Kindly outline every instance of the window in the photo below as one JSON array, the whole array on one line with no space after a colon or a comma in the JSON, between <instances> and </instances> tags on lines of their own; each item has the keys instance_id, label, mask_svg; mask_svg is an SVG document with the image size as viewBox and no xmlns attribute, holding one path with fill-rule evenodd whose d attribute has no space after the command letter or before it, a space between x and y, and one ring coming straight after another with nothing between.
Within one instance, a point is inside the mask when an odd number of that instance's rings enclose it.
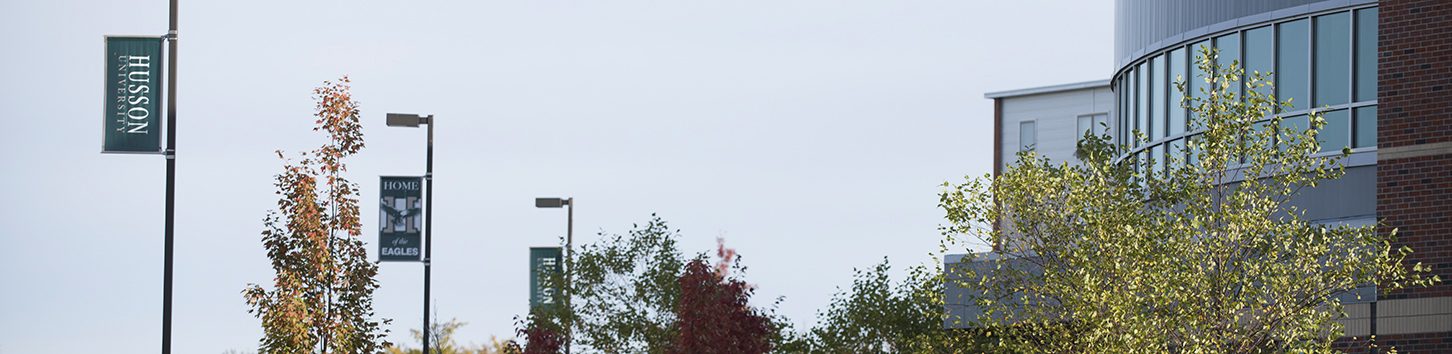
<instances>
[{"instance_id":1,"label":"window","mask_svg":"<svg viewBox=\"0 0 1452 354\"><path fill-rule=\"evenodd\" d=\"M1305 115L1296 115L1298 116L1285 117L1281 119L1276 136L1278 149L1283 152L1290 148L1290 141L1281 141L1281 137L1293 133L1301 133L1309 128L1309 118Z\"/></svg>"},{"instance_id":2,"label":"window","mask_svg":"<svg viewBox=\"0 0 1452 354\"><path fill-rule=\"evenodd\" d=\"M1351 122L1349 110L1338 110L1324 113L1322 118L1327 122L1317 133L1317 139L1320 143L1320 152L1338 152L1347 147L1351 147Z\"/></svg>"},{"instance_id":3,"label":"window","mask_svg":"<svg viewBox=\"0 0 1452 354\"><path fill-rule=\"evenodd\" d=\"M1129 76L1125 74L1125 77L1121 78L1120 93L1121 98L1118 110L1120 117L1118 128L1118 141L1120 145L1129 145L1131 121L1132 115L1129 113L1132 111L1129 97L1131 92L1129 84Z\"/></svg>"},{"instance_id":4,"label":"window","mask_svg":"<svg viewBox=\"0 0 1452 354\"><path fill-rule=\"evenodd\" d=\"M1164 119L1166 114L1164 114L1166 98L1164 91L1167 86L1164 78L1165 72L1165 55L1154 56L1150 61L1151 63L1148 73L1150 79L1148 85L1150 89L1149 112L1151 124L1151 131L1146 134L1153 140L1159 140L1165 137L1168 131L1165 127Z\"/></svg>"},{"instance_id":5,"label":"window","mask_svg":"<svg viewBox=\"0 0 1452 354\"><path fill-rule=\"evenodd\" d=\"M1356 11L1355 58L1356 63L1355 86L1356 101L1367 101L1377 99L1376 87L1377 83L1377 62L1378 8L1370 8Z\"/></svg>"},{"instance_id":6,"label":"window","mask_svg":"<svg viewBox=\"0 0 1452 354\"><path fill-rule=\"evenodd\" d=\"M1020 151L1033 151L1036 145L1036 138L1035 121L1024 121L1020 123L1019 133L1020 147Z\"/></svg>"},{"instance_id":7,"label":"window","mask_svg":"<svg viewBox=\"0 0 1452 354\"><path fill-rule=\"evenodd\" d=\"M1191 73L1189 81L1189 93L1192 98L1203 100L1207 97L1202 90L1208 90L1207 84L1204 80L1210 75L1199 67L1199 62L1204 58L1200 51L1202 47L1208 47L1211 43L1207 40L1192 44L1189 53L1193 58L1188 66ZM1206 125L1202 117L1196 116L1191 116L1192 122L1190 126L1192 130L1203 129Z\"/></svg>"},{"instance_id":8,"label":"window","mask_svg":"<svg viewBox=\"0 0 1452 354\"><path fill-rule=\"evenodd\" d=\"M1160 179L1163 174L1165 162L1163 145L1155 145L1149 149L1148 160L1145 165L1150 169L1145 174L1146 179Z\"/></svg>"},{"instance_id":9,"label":"window","mask_svg":"<svg viewBox=\"0 0 1452 354\"><path fill-rule=\"evenodd\" d=\"M1270 128L1270 124L1274 121L1270 120L1265 120L1252 124L1250 135L1243 138L1239 143L1242 148L1247 149L1255 149L1258 145L1262 148L1267 145L1272 147L1276 146L1276 139L1273 133L1267 133ZM1246 155L1242 154L1238 159L1243 163L1247 162ZM1271 134L1270 138L1266 138L1267 134Z\"/></svg>"},{"instance_id":10,"label":"window","mask_svg":"<svg viewBox=\"0 0 1452 354\"><path fill-rule=\"evenodd\" d=\"M1192 135L1184 139L1185 149L1185 164L1192 166L1196 164L1196 156L1201 152L1201 148L1196 148L1201 142L1201 138L1199 134L1195 135Z\"/></svg>"},{"instance_id":11,"label":"window","mask_svg":"<svg viewBox=\"0 0 1452 354\"><path fill-rule=\"evenodd\" d=\"M1140 64L1136 72L1137 77L1136 84L1137 117L1136 130L1147 139L1153 139L1154 135L1152 129L1149 108L1149 94L1150 90L1147 72L1149 66L1147 61ZM1136 146L1139 146L1139 139L1136 139Z\"/></svg>"},{"instance_id":12,"label":"window","mask_svg":"<svg viewBox=\"0 0 1452 354\"><path fill-rule=\"evenodd\" d=\"M1185 109L1181 107L1181 102L1184 97L1183 93L1174 87L1174 83L1179 82L1184 82L1186 80L1185 66L1186 60L1185 53L1185 49L1180 48L1169 51L1168 58L1168 62L1166 66L1168 79L1170 84L1166 85L1166 92L1170 95L1167 104L1168 122L1167 126L1168 130L1167 134L1171 136L1184 133L1186 124L1185 119Z\"/></svg>"},{"instance_id":13,"label":"window","mask_svg":"<svg viewBox=\"0 0 1452 354\"><path fill-rule=\"evenodd\" d=\"M1101 135L1107 134L1109 131L1107 124L1108 114L1096 114L1092 115L1083 115L1077 117L1077 130L1078 140L1081 142L1086 134Z\"/></svg>"},{"instance_id":14,"label":"window","mask_svg":"<svg viewBox=\"0 0 1452 354\"><path fill-rule=\"evenodd\" d=\"M1245 73L1248 78L1258 72L1267 81L1274 81L1273 74L1274 70L1272 32L1272 26L1259 27L1245 32ZM1273 94L1271 86L1264 86L1254 90L1267 97Z\"/></svg>"},{"instance_id":15,"label":"window","mask_svg":"<svg viewBox=\"0 0 1452 354\"><path fill-rule=\"evenodd\" d=\"M1367 106L1354 109L1354 117L1355 121L1353 135L1353 148L1377 147L1377 106Z\"/></svg>"},{"instance_id":16,"label":"window","mask_svg":"<svg viewBox=\"0 0 1452 354\"><path fill-rule=\"evenodd\" d=\"M1284 23L1278 25L1276 85L1278 101L1284 101L1291 100L1291 107L1281 107L1282 110L1295 110L1312 108L1307 100L1309 91L1309 35L1308 20L1303 19Z\"/></svg>"},{"instance_id":17,"label":"window","mask_svg":"<svg viewBox=\"0 0 1452 354\"><path fill-rule=\"evenodd\" d=\"M1186 165L1186 161L1184 139L1175 139L1166 143L1167 148L1166 155L1166 162L1170 171L1178 170Z\"/></svg>"},{"instance_id":18,"label":"window","mask_svg":"<svg viewBox=\"0 0 1452 354\"><path fill-rule=\"evenodd\" d=\"M1222 72L1229 70L1235 65L1243 69L1243 63L1240 59L1240 33L1233 33L1231 34L1222 36L1215 39L1215 45L1218 50L1216 61ZM1234 81L1229 81L1230 86L1228 93L1235 94L1238 98L1241 93L1240 89L1242 85L1239 80Z\"/></svg>"},{"instance_id":19,"label":"window","mask_svg":"<svg viewBox=\"0 0 1452 354\"><path fill-rule=\"evenodd\" d=\"M1349 102L1351 81L1351 63L1350 12L1342 12L1315 17L1315 87L1315 106L1344 104Z\"/></svg>"},{"instance_id":20,"label":"window","mask_svg":"<svg viewBox=\"0 0 1452 354\"><path fill-rule=\"evenodd\" d=\"M1290 17L1257 27L1244 27L1187 39L1192 43L1165 47L1125 66L1115 79L1116 111L1111 118L1116 124L1110 133L1117 142L1139 152L1121 156L1124 161L1135 160L1139 170L1167 171L1177 168L1169 161L1182 157L1185 164L1194 164L1190 143L1196 140L1196 129L1205 129L1207 117L1197 116L1180 104L1185 100L1204 102L1208 74L1198 67L1202 48L1211 47L1218 55L1214 63L1226 72L1237 62L1245 74L1229 84L1229 93L1243 98L1254 93L1273 100L1274 116L1284 117L1279 126L1270 120L1256 122L1252 128L1271 138L1244 139L1237 144L1256 144L1261 148L1283 150L1288 146L1272 132L1309 129L1309 111L1331 108L1323 113L1327 123L1316 135L1320 153L1338 152L1343 148L1376 148L1376 123L1378 10L1375 6ZM1077 117L1080 137L1094 125L1093 118ZM1261 76L1263 87L1249 88L1244 85L1257 73ZM1184 82L1185 92L1177 90L1175 84Z\"/></svg>"}]
</instances>

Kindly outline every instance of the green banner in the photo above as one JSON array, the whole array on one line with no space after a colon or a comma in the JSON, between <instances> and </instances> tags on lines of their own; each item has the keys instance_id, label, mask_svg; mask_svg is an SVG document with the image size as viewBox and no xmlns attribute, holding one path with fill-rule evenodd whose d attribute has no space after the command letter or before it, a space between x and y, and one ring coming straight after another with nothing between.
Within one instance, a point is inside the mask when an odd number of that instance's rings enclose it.
<instances>
[{"instance_id":1,"label":"green banner","mask_svg":"<svg viewBox=\"0 0 1452 354\"><path fill-rule=\"evenodd\" d=\"M162 38L158 36L106 36L105 104L103 122L103 153L160 153L162 133L161 119L162 67Z\"/></svg>"},{"instance_id":2,"label":"green banner","mask_svg":"<svg viewBox=\"0 0 1452 354\"><path fill-rule=\"evenodd\" d=\"M531 308L556 304L557 294L555 287L548 278L553 274L558 274L561 270L561 247L531 247L530 252L530 304Z\"/></svg>"},{"instance_id":3,"label":"green banner","mask_svg":"<svg viewBox=\"0 0 1452 354\"><path fill-rule=\"evenodd\" d=\"M379 234L379 261L406 261L415 262L421 260L421 240L420 231L422 227L422 177L390 177L382 176L380 177Z\"/></svg>"}]
</instances>

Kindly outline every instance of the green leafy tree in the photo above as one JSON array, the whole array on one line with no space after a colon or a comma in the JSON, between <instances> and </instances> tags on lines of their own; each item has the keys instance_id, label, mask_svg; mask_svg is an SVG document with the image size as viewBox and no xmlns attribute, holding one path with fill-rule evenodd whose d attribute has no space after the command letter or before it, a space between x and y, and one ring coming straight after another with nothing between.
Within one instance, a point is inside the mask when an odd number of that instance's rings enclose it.
<instances>
[{"instance_id":1,"label":"green leafy tree","mask_svg":"<svg viewBox=\"0 0 1452 354\"><path fill-rule=\"evenodd\" d=\"M460 345L451 337L457 329L469 323L461 322L455 318L443 323L434 322L430 327L432 354L518 354L522 352L512 339L501 341L491 335L490 343L479 345ZM421 354L422 350L415 348L410 348L399 346L390 346L385 349L388 354ZM416 339L421 340L423 333L417 329L410 329L411 335Z\"/></svg>"},{"instance_id":2,"label":"green leafy tree","mask_svg":"<svg viewBox=\"0 0 1452 354\"><path fill-rule=\"evenodd\" d=\"M675 325L677 306L680 296L678 280L686 261L676 245L680 230L671 230L663 220L653 215L653 219L643 226L638 225L626 236L601 234L601 241L596 244L581 245L569 273L573 284L562 284L573 310L571 337L581 345L603 353L663 353L668 345L679 333Z\"/></svg>"},{"instance_id":3,"label":"green leafy tree","mask_svg":"<svg viewBox=\"0 0 1452 354\"><path fill-rule=\"evenodd\" d=\"M703 350L713 344L752 352L771 347L783 339L776 331L787 321L759 309L745 307L751 292L746 284L725 274L727 269L740 269L733 250L720 246L717 253L723 258L714 268L705 266L705 253L688 260L677 247L678 230L671 230L663 220L654 216L646 225L635 225L628 235L602 233L600 242L581 246L571 269L549 276L550 280L568 299L554 305L535 308L526 320L520 322L522 336L527 337L526 353L552 353L562 344L581 349L586 353L647 353L658 354Z\"/></svg>"},{"instance_id":4,"label":"green leafy tree","mask_svg":"<svg viewBox=\"0 0 1452 354\"><path fill-rule=\"evenodd\" d=\"M972 325L996 331L1002 346L1026 352L1216 353L1330 353L1330 343L1344 333L1336 320L1345 316L1337 294L1377 283L1384 290L1439 281L1418 274L1427 269L1419 263L1408 268L1401 263L1411 249L1391 247L1395 231L1381 237L1374 228L1307 222L1300 210L1287 204L1298 192L1343 174L1341 156L1311 156L1321 150L1314 136L1325 123L1319 111L1302 120L1275 116L1276 106L1289 107L1291 102L1262 94L1271 84L1261 72L1244 78L1236 63L1225 69L1214 63L1215 51L1202 49L1197 61L1206 87L1181 103L1195 116L1190 130L1202 132L1190 139L1183 154L1173 150L1167 162L1136 158L1116 159L1129 149L1110 144L1107 136L1091 137L1080 145L1079 164L1053 163L1029 151L997 178L987 176L947 188L939 202L951 224L945 227L946 246L969 246L972 239L994 245L991 255L959 269L971 303L985 311ZM1244 97L1235 95L1241 82L1248 88ZM1184 93L1186 84L1177 78L1176 87Z\"/></svg>"},{"instance_id":5,"label":"green leafy tree","mask_svg":"<svg viewBox=\"0 0 1452 354\"><path fill-rule=\"evenodd\" d=\"M857 270L850 290L837 292L826 311L818 311L818 324L802 339L807 345L788 349L793 353L849 354L882 353L971 353L990 352L997 349L987 345L980 331L944 328L943 278L937 270L921 266L913 267L907 279L894 283L888 273L891 267L885 256L883 262L866 271Z\"/></svg>"},{"instance_id":6,"label":"green leafy tree","mask_svg":"<svg viewBox=\"0 0 1452 354\"><path fill-rule=\"evenodd\" d=\"M341 176L347 169L342 159L357 153L364 147L357 104L349 93L348 78L344 77L337 83L325 82L323 87L315 89L317 126L313 130L328 133L328 142L296 162L288 160L275 182L279 194L278 211L269 211L261 238L276 274L271 291L253 283L242 292L253 314L262 320L264 335L259 344L259 353L380 353L388 343L383 339L387 332L373 316L373 293L379 286L376 280L377 265L369 262L364 245L358 238L362 229L359 219L358 186Z\"/></svg>"},{"instance_id":7,"label":"green leafy tree","mask_svg":"<svg viewBox=\"0 0 1452 354\"><path fill-rule=\"evenodd\" d=\"M560 273L550 274L549 280L568 298L557 305L535 308L525 326L530 342L526 349L533 348L536 340L551 342L558 336L565 336L565 345L576 344L591 352L610 353L664 353L679 333L675 325L677 306L680 297L678 279L687 260L676 246L680 231L669 229L665 221L652 214L652 220L643 226L637 225L626 235L600 233L601 239L598 243L581 245L571 268Z\"/></svg>"},{"instance_id":8,"label":"green leafy tree","mask_svg":"<svg viewBox=\"0 0 1452 354\"><path fill-rule=\"evenodd\" d=\"M890 266L886 258L867 272L858 269L850 291L835 294L826 312L818 311L819 323L811 332L818 352L831 353L899 353L915 336L940 327L942 323L936 314L941 312L937 309L924 307L933 305L932 301L916 301L912 282L903 282L894 288L888 273Z\"/></svg>"}]
</instances>

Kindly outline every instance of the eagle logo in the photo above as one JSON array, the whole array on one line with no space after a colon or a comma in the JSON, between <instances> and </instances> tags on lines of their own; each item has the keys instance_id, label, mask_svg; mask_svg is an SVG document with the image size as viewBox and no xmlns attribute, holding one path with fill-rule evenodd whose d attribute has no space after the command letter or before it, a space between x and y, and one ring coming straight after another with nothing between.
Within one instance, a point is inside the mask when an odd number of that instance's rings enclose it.
<instances>
[{"instance_id":1,"label":"eagle logo","mask_svg":"<svg viewBox=\"0 0 1452 354\"><path fill-rule=\"evenodd\" d=\"M404 232L413 233L418 232L420 224L419 219L421 212L418 197L382 197L380 201L380 231L394 233Z\"/></svg>"}]
</instances>

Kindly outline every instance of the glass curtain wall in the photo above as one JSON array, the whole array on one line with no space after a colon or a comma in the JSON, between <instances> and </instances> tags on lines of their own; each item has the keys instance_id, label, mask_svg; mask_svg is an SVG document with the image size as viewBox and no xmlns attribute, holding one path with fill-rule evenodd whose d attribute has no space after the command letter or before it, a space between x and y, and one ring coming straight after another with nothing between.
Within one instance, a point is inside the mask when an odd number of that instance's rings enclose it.
<instances>
[{"instance_id":1,"label":"glass curtain wall","mask_svg":"<svg viewBox=\"0 0 1452 354\"><path fill-rule=\"evenodd\" d=\"M1268 119L1257 123L1257 127L1305 130L1309 124L1308 113L1321 111L1328 124L1317 132L1323 154L1339 153L1343 148L1362 149L1376 148L1376 69L1377 7L1363 7L1323 12L1281 19L1271 23L1219 32L1187 40L1181 45L1164 48L1124 67L1115 78L1118 112L1115 117L1119 142L1130 147L1125 157L1141 171L1163 171L1193 161L1185 150L1185 141L1194 139L1204 125L1203 118L1190 115L1182 104L1186 96L1174 88L1176 82L1183 82L1191 99L1205 99L1205 74L1196 65L1202 45L1218 50L1216 63L1225 71L1235 64L1246 71L1240 82L1232 82L1237 98L1250 93L1244 86L1250 76L1258 72L1275 86L1256 89L1258 93L1291 104L1279 107L1277 115L1284 119L1276 126ZM1134 138L1137 131L1144 139Z\"/></svg>"}]
</instances>

